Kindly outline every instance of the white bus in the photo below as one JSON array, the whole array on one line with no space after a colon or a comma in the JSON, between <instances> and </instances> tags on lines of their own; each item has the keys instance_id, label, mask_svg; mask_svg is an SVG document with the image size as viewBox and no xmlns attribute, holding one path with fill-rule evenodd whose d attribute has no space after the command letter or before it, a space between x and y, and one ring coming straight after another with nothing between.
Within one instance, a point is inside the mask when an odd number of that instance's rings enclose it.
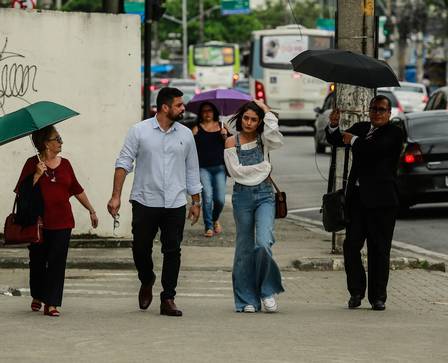
<instances>
[{"instance_id":1,"label":"white bus","mask_svg":"<svg viewBox=\"0 0 448 363\"><path fill-rule=\"evenodd\" d=\"M218 88L231 88L239 77L240 67L240 56L238 44L218 42L213 41L201 44L190 45L188 59L188 72L190 77L196 80L200 88L204 90Z\"/></svg>"},{"instance_id":2,"label":"white bus","mask_svg":"<svg viewBox=\"0 0 448 363\"><path fill-rule=\"evenodd\" d=\"M332 48L334 36L332 31L309 29L295 25L288 25L269 30L252 31L251 50L249 64L249 84L251 94L254 98L264 100L273 110L279 114L280 125L293 126L314 126L314 122L316 113L314 109L321 106L328 91L328 84L316 78L293 71L290 60L303 51L310 49Z\"/></svg>"}]
</instances>

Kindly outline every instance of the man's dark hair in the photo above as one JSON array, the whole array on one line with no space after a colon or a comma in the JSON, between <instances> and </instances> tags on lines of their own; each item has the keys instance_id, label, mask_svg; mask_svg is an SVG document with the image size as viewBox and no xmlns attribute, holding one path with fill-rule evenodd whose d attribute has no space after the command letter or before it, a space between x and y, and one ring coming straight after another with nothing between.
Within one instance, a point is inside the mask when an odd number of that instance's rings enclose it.
<instances>
[{"instance_id":1,"label":"man's dark hair","mask_svg":"<svg viewBox=\"0 0 448 363\"><path fill-rule=\"evenodd\" d=\"M374 96L370 102L369 106L372 106L374 102L379 101L386 100L388 104L388 110L390 111L392 107L392 105L391 101L387 96L383 95L376 95L375 98Z\"/></svg>"},{"instance_id":2,"label":"man's dark hair","mask_svg":"<svg viewBox=\"0 0 448 363\"><path fill-rule=\"evenodd\" d=\"M263 132L264 128L264 119L265 113L255 102L251 101L243 105L237 112L229 121L229 124L235 124L235 127L237 131L242 131L242 120L243 116L246 111L251 110L255 112L261 121L257 128L256 132L260 134Z\"/></svg>"},{"instance_id":3,"label":"man's dark hair","mask_svg":"<svg viewBox=\"0 0 448 363\"><path fill-rule=\"evenodd\" d=\"M183 96L183 92L176 88L168 87L162 87L158 93L156 102L157 106L157 111L161 110L163 104L165 104L171 107L173 102L174 98Z\"/></svg>"},{"instance_id":4,"label":"man's dark hair","mask_svg":"<svg viewBox=\"0 0 448 363\"><path fill-rule=\"evenodd\" d=\"M46 148L45 142L47 142L51 135L56 130L54 126L50 125L50 126L45 127L32 133L32 140L36 148L39 152L43 152Z\"/></svg>"}]
</instances>

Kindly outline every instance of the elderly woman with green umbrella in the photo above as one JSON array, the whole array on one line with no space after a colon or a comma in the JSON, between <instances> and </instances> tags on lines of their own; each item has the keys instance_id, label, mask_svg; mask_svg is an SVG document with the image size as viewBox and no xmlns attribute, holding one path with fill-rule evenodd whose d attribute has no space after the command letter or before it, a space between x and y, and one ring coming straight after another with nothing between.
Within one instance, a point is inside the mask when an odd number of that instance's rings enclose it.
<instances>
[{"instance_id":1,"label":"elderly woman with green umbrella","mask_svg":"<svg viewBox=\"0 0 448 363\"><path fill-rule=\"evenodd\" d=\"M10 131L9 136L10 140L29 134L30 129L39 129L32 133L32 140L39 154L29 158L24 165L15 190L18 195L18 199L26 197L31 199L27 201L36 216L40 215L43 220L43 243L29 245L30 269L30 289L32 298L31 309L38 312L44 303L44 314L55 318L60 315L57 307L61 306L65 274L66 261L71 231L75 224L69 199L73 195L89 212L92 227L97 228L98 220L95 211L82 187L78 182L70 162L58 155L62 150L63 141L53 124L76 114L72 111L61 106L49 103L39 103L0 118L0 129L12 119L16 119L15 128L16 136Z\"/></svg>"}]
</instances>

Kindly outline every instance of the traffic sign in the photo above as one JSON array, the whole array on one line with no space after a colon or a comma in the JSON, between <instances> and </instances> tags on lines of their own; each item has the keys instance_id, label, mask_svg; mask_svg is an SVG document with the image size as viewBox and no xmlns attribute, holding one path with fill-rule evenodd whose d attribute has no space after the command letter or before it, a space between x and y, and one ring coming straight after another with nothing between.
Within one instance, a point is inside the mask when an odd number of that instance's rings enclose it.
<instances>
[{"instance_id":1,"label":"traffic sign","mask_svg":"<svg viewBox=\"0 0 448 363\"><path fill-rule=\"evenodd\" d=\"M242 14L246 14L250 12L249 1L250 0L221 0L221 13L224 15Z\"/></svg>"}]
</instances>

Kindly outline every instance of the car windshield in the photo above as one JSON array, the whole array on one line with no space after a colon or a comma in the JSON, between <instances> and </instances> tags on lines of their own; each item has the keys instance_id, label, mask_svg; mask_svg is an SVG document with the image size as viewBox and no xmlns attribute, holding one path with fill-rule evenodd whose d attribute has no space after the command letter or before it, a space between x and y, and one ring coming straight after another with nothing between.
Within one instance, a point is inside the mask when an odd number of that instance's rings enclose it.
<instances>
[{"instance_id":1,"label":"car windshield","mask_svg":"<svg viewBox=\"0 0 448 363\"><path fill-rule=\"evenodd\" d=\"M394 88L394 91L397 92L407 92L420 93L424 93L424 89L422 87L414 86L409 86L405 85L407 86L402 86L398 88L399 87Z\"/></svg>"},{"instance_id":2,"label":"car windshield","mask_svg":"<svg viewBox=\"0 0 448 363\"><path fill-rule=\"evenodd\" d=\"M439 113L435 115L426 115L419 117L409 119L409 136L419 139L442 138L448 137L448 113L441 115Z\"/></svg>"}]
</instances>

